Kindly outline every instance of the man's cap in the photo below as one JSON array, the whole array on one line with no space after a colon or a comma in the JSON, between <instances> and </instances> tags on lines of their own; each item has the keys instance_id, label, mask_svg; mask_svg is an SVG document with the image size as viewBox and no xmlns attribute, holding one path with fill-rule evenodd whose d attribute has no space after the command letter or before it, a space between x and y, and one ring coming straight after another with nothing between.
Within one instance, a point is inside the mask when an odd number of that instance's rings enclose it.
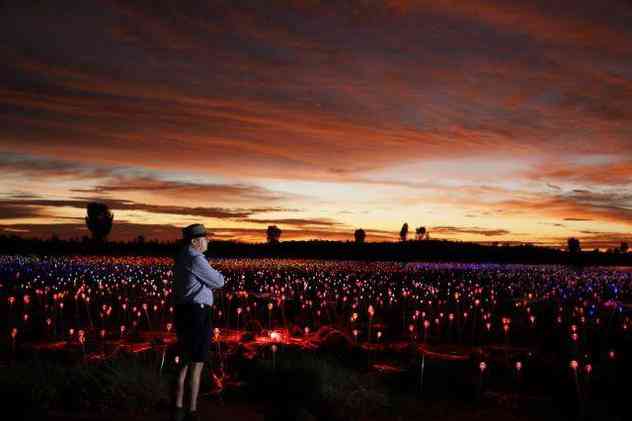
<instances>
[{"instance_id":1,"label":"man's cap","mask_svg":"<svg viewBox=\"0 0 632 421\"><path fill-rule=\"evenodd\" d=\"M207 232L205 227L201 224L193 224L186 227L182 229L183 237L184 239L188 240L196 238L201 237L207 236Z\"/></svg>"}]
</instances>

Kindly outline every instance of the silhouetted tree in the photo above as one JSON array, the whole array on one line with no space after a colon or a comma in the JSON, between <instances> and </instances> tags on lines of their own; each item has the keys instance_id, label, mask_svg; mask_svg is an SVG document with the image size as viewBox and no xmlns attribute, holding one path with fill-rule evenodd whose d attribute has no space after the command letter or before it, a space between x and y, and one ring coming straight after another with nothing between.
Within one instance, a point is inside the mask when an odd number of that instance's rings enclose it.
<instances>
[{"instance_id":1,"label":"silhouetted tree","mask_svg":"<svg viewBox=\"0 0 632 421\"><path fill-rule=\"evenodd\" d=\"M138 235L136 239L136 242L141 245L145 243L145 237L142 235Z\"/></svg>"},{"instance_id":2,"label":"silhouetted tree","mask_svg":"<svg viewBox=\"0 0 632 421\"><path fill-rule=\"evenodd\" d=\"M568 251L572 254L578 254L581 250L580 242L577 238L572 237L567 240Z\"/></svg>"},{"instance_id":3,"label":"silhouetted tree","mask_svg":"<svg viewBox=\"0 0 632 421\"><path fill-rule=\"evenodd\" d=\"M423 240L425 237L426 232L426 228L424 227L417 227L416 230L416 239L419 240Z\"/></svg>"},{"instance_id":4,"label":"silhouetted tree","mask_svg":"<svg viewBox=\"0 0 632 421\"><path fill-rule=\"evenodd\" d=\"M358 229L354 231L355 242L358 243L364 243L366 236L366 234L364 230L362 229Z\"/></svg>"},{"instance_id":5,"label":"silhouetted tree","mask_svg":"<svg viewBox=\"0 0 632 421\"><path fill-rule=\"evenodd\" d=\"M629 249L629 246L627 242L622 242L620 246L620 251L623 253L627 253Z\"/></svg>"},{"instance_id":6,"label":"silhouetted tree","mask_svg":"<svg viewBox=\"0 0 632 421\"><path fill-rule=\"evenodd\" d=\"M90 202L87 206L87 215L85 219L87 227L91 232L94 240L101 242L105 241L111 230L112 229L113 215L106 204L95 202Z\"/></svg>"},{"instance_id":7,"label":"silhouetted tree","mask_svg":"<svg viewBox=\"0 0 632 421\"><path fill-rule=\"evenodd\" d=\"M276 225L272 225L267 227L267 239L268 243L278 243L281 236L282 231Z\"/></svg>"},{"instance_id":8,"label":"silhouetted tree","mask_svg":"<svg viewBox=\"0 0 632 421\"><path fill-rule=\"evenodd\" d=\"M407 240L408 230L408 224L406 223L404 223L400 231L400 239L401 241L405 241Z\"/></svg>"}]
</instances>

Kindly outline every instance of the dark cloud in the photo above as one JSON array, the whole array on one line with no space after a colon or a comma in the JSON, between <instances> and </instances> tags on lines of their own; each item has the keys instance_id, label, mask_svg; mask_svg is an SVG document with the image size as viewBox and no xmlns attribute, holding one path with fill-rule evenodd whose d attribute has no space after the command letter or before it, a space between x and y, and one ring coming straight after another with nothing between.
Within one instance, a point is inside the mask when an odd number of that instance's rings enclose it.
<instances>
[{"instance_id":1,"label":"dark cloud","mask_svg":"<svg viewBox=\"0 0 632 421\"><path fill-rule=\"evenodd\" d=\"M465 227L443 226L436 226L428 230L432 233L447 235L456 234L473 234L487 236L502 236L510 234L510 231L502 229L492 229L476 227Z\"/></svg>"},{"instance_id":2,"label":"dark cloud","mask_svg":"<svg viewBox=\"0 0 632 421\"><path fill-rule=\"evenodd\" d=\"M86 199L68 200L48 200L44 199L24 200L0 200L0 205L7 207L40 207L39 212L45 212L45 209L51 209L63 207L86 209L88 203L92 201L98 201L107 204L110 209L114 212L121 210L129 211L127 210L143 211L151 213L164 214L169 214L181 216L195 216L211 218L230 219L241 219L259 213L284 211L283 209L274 207L266 208L235 209L208 207L194 207L166 206L145 204L122 200L84 198Z\"/></svg>"},{"instance_id":3,"label":"dark cloud","mask_svg":"<svg viewBox=\"0 0 632 421\"><path fill-rule=\"evenodd\" d=\"M334 227L345 226L342 224L337 222L330 219L304 219L298 218L260 219L251 218L242 220L245 222L251 222L255 223L268 224L287 225L295 227L312 227L316 226L327 227Z\"/></svg>"},{"instance_id":4,"label":"dark cloud","mask_svg":"<svg viewBox=\"0 0 632 421\"><path fill-rule=\"evenodd\" d=\"M570 93L566 93L564 99L560 102L560 106L568 108L572 111L587 114L593 114L596 118L606 120L617 121L630 120L632 117L632 112L626 107L629 97L632 93L632 89L627 92L618 92L613 90L612 92L604 92L600 97L581 95ZM627 95L625 99L617 97L620 95Z\"/></svg>"},{"instance_id":5,"label":"dark cloud","mask_svg":"<svg viewBox=\"0 0 632 421\"><path fill-rule=\"evenodd\" d=\"M39 217L45 215L42 209L38 207L17 205L16 204L4 203L0 200L0 220L5 219L15 219L28 218Z\"/></svg>"},{"instance_id":6,"label":"dark cloud","mask_svg":"<svg viewBox=\"0 0 632 421\"><path fill-rule=\"evenodd\" d=\"M130 192L150 193L177 199L190 199L202 201L206 200L214 202L235 201L277 201L289 198L289 195L276 193L260 187L244 185L210 184L205 184L157 179L146 177L115 176L106 184L102 184L89 189L71 189L71 192L81 193L117 195Z\"/></svg>"},{"instance_id":7,"label":"dark cloud","mask_svg":"<svg viewBox=\"0 0 632 421\"><path fill-rule=\"evenodd\" d=\"M286 229L282 228L282 233L281 240L285 241L290 240L306 240L315 239L341 241L350 241L354 239L354 235L353 230L341 230L312 228L290 229ZM243 240L251 242L263 242L267 240L265 228L261 229L227 228L211 228L217 239L238 240ZM365 230L367 235L366 241L391 241L396 238L396 234L390 232L386 233L379 230Z\"/></svg>"},{"instance_id":8,"label":"dark cloud","mask_svg":"<svg viewBox=\"0 0 632 421\"><path fill-rule=\"evenodd\" d=\"M86 223L62 223L58 224L22 224L0 225L0 234L10 235L13 234L28 238L50 238L53 234L62 239L78 238L91 235L85 224ZM124 222L115 222L108 238L114 241L127 241L135 239L140 235L144 236L148 239L170 240L172 241L182 237L181 228L170 225L133 224Z\"/></svg>"},{"instance_id":9,"label":"dark cloud","mask_svg":"<svg viewBox=\"0 0 632 421\"><path fill-rule=\"evenodd\" d=\"M581 183L587 185L600 185L624 188L632 182L632 161L619 155L612 157L608 162L591 164L583 163L570 162L562 160L555 160L538 165L531 170L525 173L527 177L540 180L555 180L563 182L568 182ZM576 189L581 193L584 189Z\"/></svg>"},{"instance_id":10,"label":"dark cloud","mask_svg":"<svg viewBox=\"0 0 632 421\"><path fill-rule=\"evenodd\" d=\"M0 225L0 234L11 235L13 234L28 238L49 238L54 234L63 239L78 238L91 234L83 223L62 223L60 224L20 224ZM113 241L127 241L132 240L142 235L149 240L155 239L163 241L172 241L181 237L181 227L166 224L162 225L152 224L138 224L119 221L115 221L109 239ZM252 242L266 242L266 228L221 227L207 226L208 231L212 233L214 239L223 240L234 240ZM282 229L282 240L305 240L309 239L348 240L353 240L353 230L347 230L341 231L325 229ZM385 232L378 230L366 230L367 240L376 241L390 241L396 238L396 233Z\"/></svg>"},{"instance_id":11,"label":"dark cloud","mask_svg":"<svg viewBox=\"0 0 632 421\"><path fill-rule=\"evenodd\" d=\"M3 193L4 197L8 199L41 199L44 197L38 194L37 194L18 192L14 192L12 193Z\"/></svg>"},{"instance_id":12,"label":"dark cloud","mask_svg":"<svg viewBox=\"0 0 632 421\"><path fill-rule=\"evenodd\" d=\"M8 152L4 151L0 156L0 170L5 174L16 174L25 177L43 178L90 177L105 177L112 174L113 169L107 169L100 167L93 167L76 162L45 157L39 157L31 155ZM27 195L29 193L22 193Z\"/></svg>"},{"instance_id":13,"label":"dark cloud","mask_svg":"<svg viewBox=\"0 0 632 421\"><path fill-rule=\"evenodd\" d=\"M597 191L582 189L576 189L566 192L553 192L505 191L503 196L513 198L491 202L495 206L499 206L497 213L505 215L529 215L530 218L541 217L569 220L604 221L632 225L632 192L627 190L611 189L604 189ZM490 203L482 200L475 194L468 193L463 200L469 202L469 206L489 208Z\"/></svg>"},{"instance_id":14,"label":"dark cloud","mask_svg":"<svg viewBox=\"0 0 632 421\"><path fill-rule=\"evenodd\" d=\"M148 193L155 195L168 197L173 200L179 200L186 199L219 203L227 201L256 201L275 202L281 200L295 199L300 196L277 193L257 186L237 184L207 184L160 179L157 172L153 175L147 175L148 171L136 168L122 167L91 166L70 161L11 153L7 153L0 156L0 169L6 173L38 180L92 178L103 182L94 187L69 189L70 192L100 195L120 195L131 192ZM22 193L20 197L13 193L12 198L36 198L37 195Z\"/></svg>"}]
</instances>

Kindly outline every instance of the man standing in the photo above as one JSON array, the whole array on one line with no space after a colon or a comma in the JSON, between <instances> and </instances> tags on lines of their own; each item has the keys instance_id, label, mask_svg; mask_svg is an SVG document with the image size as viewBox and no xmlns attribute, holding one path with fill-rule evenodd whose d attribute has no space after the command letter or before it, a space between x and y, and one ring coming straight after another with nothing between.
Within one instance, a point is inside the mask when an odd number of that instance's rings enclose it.
<instances>
[{"instance_id":1,"label":"man standing","mask_svg":"<svg viewBox=\"0 0 632 421\"><path fill-rule=\"evenodd\" d=\"M197 399L199 391L201 370L208 357L211 334L211 307L213 303L213 289L224 287L224 276L219 272L211 267L203 253L208 249L207 231L202 224L192 224L183 229L184 246L177 256L174 267L175 322L178 347L183 363L177 377L175 388L175 405L172 420L181 421L186 417L192 420L197 419ZM189 376L190 394L190 405L188 415L184 409L184 389L187 372Z\"/></svg>"}]
</instances>

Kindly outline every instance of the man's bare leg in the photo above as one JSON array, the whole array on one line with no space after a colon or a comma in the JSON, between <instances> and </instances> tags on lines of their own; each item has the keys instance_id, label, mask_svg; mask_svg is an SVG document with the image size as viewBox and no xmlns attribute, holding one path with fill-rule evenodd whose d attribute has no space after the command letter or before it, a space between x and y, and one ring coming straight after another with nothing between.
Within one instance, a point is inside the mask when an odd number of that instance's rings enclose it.
<instances>
[{"instance_id":1,"label":"man's bare leg","mask_svg":"<svg viewBox=\"0 0 632 421\"><path fill-rule=\"evenodd\" d=\"M197 402L199 391L201 374L204 363L202 362L195 362L190 364L191 368L190 378L189 376L191 394L190 411L193 412L197 410Z\"/></svg>"},{"instance_id":2,"label":"man's bare leg","mask_svg":"<svg viewBox=\"0 0 632 421\"><path fill-rule=\"evenodd\" d=\"M177 380L176 391L176 400L175 404L176 408L183 408L184 390L185 380L188 369L188 365L184 365L180 370Z\"/></svg>"}]
</instances>

